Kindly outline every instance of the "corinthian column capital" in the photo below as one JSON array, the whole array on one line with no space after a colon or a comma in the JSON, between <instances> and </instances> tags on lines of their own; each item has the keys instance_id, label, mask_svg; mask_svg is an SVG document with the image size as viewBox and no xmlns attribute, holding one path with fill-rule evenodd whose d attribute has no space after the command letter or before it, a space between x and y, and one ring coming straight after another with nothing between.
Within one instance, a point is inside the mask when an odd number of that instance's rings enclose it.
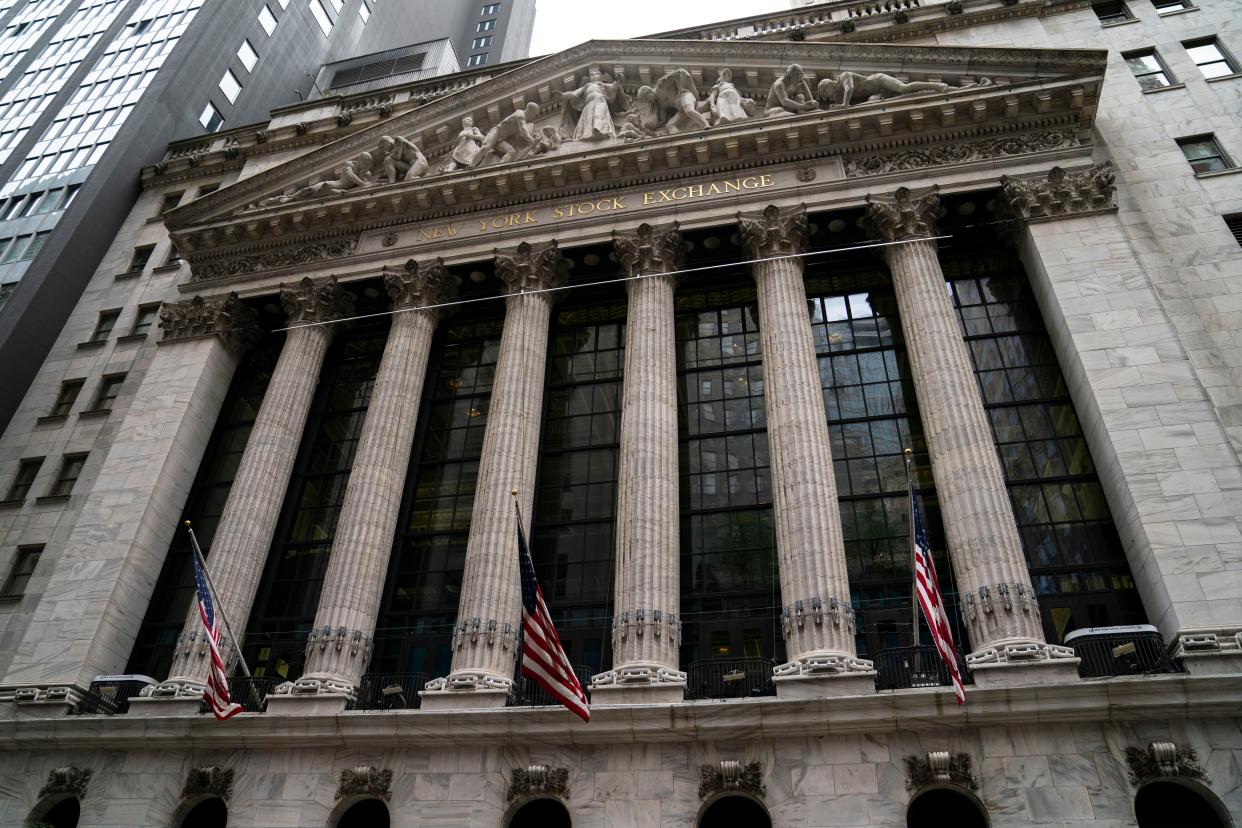
<instances>
[{"instance_id":1,"label":"corinthian column capital","mask_svg":"<svg viewBox=\"0 0 1242 828\"><path fill-rule=\"evenodd\" d=\"M162 304L160 311L161 344L217 336L235 356L239 356L258 338L257 315L253 310L242 303L235 292L222 296L206 297L196 296L180 302Z\"/></svg>"},{"instance_id":2,"label":"corinthian column capital","mask_svg":"<svg viewBox=\"0 0 1242 828\"><path fill-rule=\"evenodd\" d=\"M394 309L399 310L436 306L450 301L456 297L457 280L444 265L443 259L439 259L421 266L411 258L402 268L384 268L383 278Z\"/></svg>"},{"instance_id":3,"label":"corinthian column capital","mask_svg":"<svg viewBox=\"0 0 1242 828\"><path fill-rule=\"evenodd\" d=\"M784 209L769 204L761 213L737 213L740 235L751 256L759 258L768 256L798 254L805 250L808 232L805 204Z\"/></svg>"},{"instance_id":4,"label":"corinthian column capital","mask_svg":"<svg viewBox=\"0 0 1242 828\"><path fill-rule=\"evenodd\" d=\"M558 287L567 279L568 262L559 252L556 241L544 244L534 246L523 241L515 250L507 251L498 249L494 251L496 273L505 285L509 295Z\"/></svg>"},{"instance_id":5,"label":"corinthian column capital","mask_svg":"<svg viewBox=\"0 0 1242 828\"><path fill-rule=\"evenodd\" d=\"M940 211L938 186L915 190L904 187L898 188L892 196L878 196L868 195L864 219L872 235L883 241L891 242L908 238L928 237L935 234L935 223Z\"/></svg>"},{"instance_id":6,"label":"corinthian column capital","mask_svg":"<svg viewBox=\"0 0 1242 828\"><path fill-rule=\"evenodd\" d=\"M289 322L293 324L312 324L330 321L351 314L354 308L354 297L339 284L335 277L330 277L316 281L307 277L296 283L283 285L280 294L281 302Z\"/></svg>"},{"instance_id":7,"label":"corinthian column capital","mask_svg":"<svg viewBox=\"0 0 1242 828\"><path fill-rule=\"evenodd\" d=\"M1026 221L1066 217L1115 210L1115 174L1111 161L1105 161L1082 170L1069 172L1060 167L1053 167L1046 175L1028 178L1002 177L1001 201L1010 217Z\"/></svg>"},{"instance_id":8,"label":"corinthian column capital","mask_svg":"<svg viewBox=\"0 0 1242 828\"><path fill-rule=\"evenodd\" d=\"M618 259L630 277L681 270L684 262L683 241L677 221L669 224L653 226L644 222L634 231L613 231L614 248Z\"/></svg>"}]
</instances>

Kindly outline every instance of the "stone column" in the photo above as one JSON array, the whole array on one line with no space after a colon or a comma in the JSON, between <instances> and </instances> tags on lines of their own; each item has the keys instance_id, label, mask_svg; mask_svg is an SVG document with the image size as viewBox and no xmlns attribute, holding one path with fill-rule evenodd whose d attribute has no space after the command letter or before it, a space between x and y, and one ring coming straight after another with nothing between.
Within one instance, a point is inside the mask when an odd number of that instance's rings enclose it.
<instances>
[{"instance_id":1,"label":"stone column","mask_svg":"<svg viewBox=\"0 0 1242 828\"><path fill-rule=\"evenodd\" d=\"M753 262L752 271L757 285L774 512L783 609L781 620L790 661L775 668L778 695L789 697L840 695L874 691L872 662L857 659L845 553L829 437L800 257L805 245L807 226L804 207L785 209L769 206L760 214L738 214L739 230Z\"/></svg>"},{"instance_id":2,"label":"stone column","mask_svg":"<svg viewBox=\"0 0 1242 828\"><path fill-rule=\"evenodd\" d=\"M979 684L1026 682L1030 671L996 671L996 665L1050 664L1050 659L1060 660L1065 679L1077 674L1072 650L1045 644L1040 615L997 451L972 364L938 259L933 227L940 205L935 186L915 193L901 187L893 197L868 197L866 219L876 237L890 243L883 251L893 279L907 351L952 562L974 651L966 657ZM1049 677L1041 671L1039 681Z\"/></svg>"},{"instance_id":3,"label":"stone column","mask_svg":"<svg viewBox=\"0 0 1242 828\"><path fill-rule=\"evenodd\" d=\"M511 493L515 489L529 534L543 400L549 320L555 294L535 292L563 284L567 267L554 242L534 247L524 242L513 252L496 251L496 273L507 287L506 314L487 417L465 561L450 676L429 681L421 696L424 710L504 706L512 688L521 612L517 541L517 518Z\"/></svg>"},{"instance_id":4,"label":"stone column","mask_svg":"<svg viewBox=\"0 0 1242 828\"><path fill-rule=\"evenodd\" d=\"M235 634L243 635L266 560L326 351L333 334L334 325L322 324L352 312L352 297L333 278L317 282L308 279L281 289L281 301L293 329L289 330L234 479L207 560L216 593L216 605L227 616ZM156 698L200 698L208 671L208 651L196 604L191 606L168 679L151 693ZM231 671L238 655L226 635L219 645L227 670Z\"/></svg>"},{"instance_id":5,"label":"stone column","mask_svg":"<svg viewBox=\"0 0 1242 828\"><path fill-rule=\"evenodd\" d=\"M412 260L402 269L386 269L383 276L395 312L349 477L313 629L308 637L306 669L302 678L281 686L269 703L269 713L339 712L355 694L373 650L373 636L397 525L432 338L442 311L435 307L455 295L454 278L440 261L422 269Z\"/></svg>"},{"instance_id":6,"label":"stone column","mask_svg":"<svg viewBox=\"0 0 1242 828\"><path fill-rule=\"evenodd\" d=\"M677 702L684 699L686 674L678 669L680 636L679 489L677 399L674 314L674 293L682 259L682 239L676 223L655 228L644 223L634 232L614 233L614 247L629 280L619 462L612 642L613 668L593 678L594 699L601 703Z\"/></svg>"}]
</instances>

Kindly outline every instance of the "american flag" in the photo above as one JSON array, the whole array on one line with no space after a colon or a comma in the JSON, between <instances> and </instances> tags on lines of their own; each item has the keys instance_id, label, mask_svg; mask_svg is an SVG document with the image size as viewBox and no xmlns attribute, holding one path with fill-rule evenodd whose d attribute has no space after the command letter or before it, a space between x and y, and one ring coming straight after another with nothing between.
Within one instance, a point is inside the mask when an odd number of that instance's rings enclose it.
<instances>
[{"instance_id":1,"label":"american flag","mask_svg":"<svg viewBox=\"0 0 1242 828\"><path fill-rule=\"evenodd\" d=\"M537 580L533 564L519 518L517 530L520 560L523 612L523 643L521 661L521 673L533 680L554 698L585 721L589 721L589 703L581 685L569 662L554 626Z\"/></svg>"},{"instance_id":2,"label":"american flag","mask_svg":"<svg viewBox=\"0 0 1242 828\"><path fill-rule=\"evenodd\" d=\"M911 518L913 533L915 587L918 601L931 632L936 647L951 676L958 704L965 704L965 694L958 667L955 649L947 616L945 612L929 540L920 507L912 485L910 489Z\"/></svg>"},{"instance_id":3,"label":"american flag","mask_svg":"<svg viewBox=\"0 0 1242 828\"><path fill-rule=\"evenodd\" d=\"M219 648L220 628L211 594L197 550L192 554L200 618L206 631L211 657L211 667L203 697L217 720L223 721L242 711L241 705L230 702L228 682Z\"/></svg>"}]
</instances>

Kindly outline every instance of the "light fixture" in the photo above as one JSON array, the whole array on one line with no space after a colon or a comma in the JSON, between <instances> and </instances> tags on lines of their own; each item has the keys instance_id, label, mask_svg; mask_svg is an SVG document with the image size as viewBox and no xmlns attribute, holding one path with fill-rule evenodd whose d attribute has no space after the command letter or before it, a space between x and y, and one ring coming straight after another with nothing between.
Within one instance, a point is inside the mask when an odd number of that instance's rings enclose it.
<instances>
[{"instance_id":1,"label":"light fixture","mask_svg":"<svg viewBox=\"0 0 1242 828\"><path fill-rule=\"evenodd\" d=\"M451 389L455 390L459 390L463 385L463 380L459 377L453 377L447 380L447 384Z\"/></svg>"},{"instance_id":2,"label":"light fixture","mask_svg":"<svg viewBox=\"0 0 1242 828\"><path fill-rule=\"evenodd\" d=\"M972 201L968 201L958 205L957 210L957 214L961 216L971 216L977 209L976 204Z\"/></svg>"},{"instance_id":3,"label":"light fixture","mask_svg":"<svg viewBox=\"0 0 1242 828\"><path fill-rule=\"evenodd\" d=\"M714 236L710 236L704 239L703 244L704 248L710 250L714 250L720 247L721 241L719 237Z\"/></svg>"},{"instance_id":4,"label":"light fixture","mask_svg":"<svg viewBox=\"0 0 1242 828\"><path fill-rule=\"evenodd\" d=\"M469 272L469 278L472 282L479 283L483 282L487 278L485 273L477 270Z\"/></svg>"},{"instance_id":5,"label":"light fixture","mask_svg":"<svg viewBox=\"0 0 1242 828\"><path fill-rule=\"evenodd\" d=\"M846 222L841 219L832 219L828 225L828 230L833 233L840 233L846 229Z\"/></svg>"},{"instance_id":6,"label":"light fixture","mask_svg":"<svg viewBox=\"0 0 1242 828\"><path fill-rule=\"evenodd\" d=\"M471 407L468 412L468 416L472 418L476 418L480 416L482 412L478 408Z\"/></svg>"},{"instance_id":7,"label":"light fixture","mask_svg":"<svg viewBox=\"0 0 1242 828\"><path fill-rule=\"evenodd\" d=\"M585 264L592 267L599 265L601 261L599 256L593 253L584 255L583 260Z\"/></svg>"}]
</instances>

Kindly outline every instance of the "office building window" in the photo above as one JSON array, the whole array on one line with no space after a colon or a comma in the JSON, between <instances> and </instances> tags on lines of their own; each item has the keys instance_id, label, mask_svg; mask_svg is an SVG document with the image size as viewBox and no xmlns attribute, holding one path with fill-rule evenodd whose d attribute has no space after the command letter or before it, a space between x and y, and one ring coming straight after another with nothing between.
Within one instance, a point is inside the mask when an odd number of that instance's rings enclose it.
<instances>
[{"instance_id":1,"label":"office building window","mask_svg":"<svg viewBox=\"0 0 1242 828\"><path fill-rule=\"evenodd\" d=\"M146 335L159 317L160 303L153 303L139 306L138 312L129 335L131 336Z\"/></svg>"},{"instance_id":2,"label":"office building window","mask_svg":"<svg viewBox=\"0 0 1242 828\"><path fill-rule=\"evenodd\" d=\"M1134 75L1143 90L1152 90L1172 86L1176 81L1163 62L1154 48L1151 48L1122 54L1127 66Z\"/></svg>"},{"instance_id":3,"label":"office building window","mask_svg":"<svg viewBox=\"0 0 1242 828\"><path fill-rule=\"evenodd\" d=\"M87 457L85 452L80 454L66 454L64 458L56 480L46 496L50 497L66 497L71 494L73 488L82 471Z\"/></svg>"},{"instance_id":4,"label":"office building window","mask_svg":"<svg viewBox=\"0 0 1242 828\"><path fill-rule=\"evenodd\" d=\"M126 373L103 376L91 411L100 412L110 411L124 381Z\"/></svg>"},{"instance_id":5,"label":"office building window","mask_svg":"<svg viewBox=\"0 0 1242 828\"><path fill-rule=\"evenodd\" d=\"M472 49L487 48L492 44L493 38L492 34L475 38L472 43Z\"/></svg>"},{"instance_id":6,"label":"office building window","mask_svg":"<svg viewBox=\"0 0 1242 828\"><path fill-rule=\"evenodd\" d=\"M218 130L222 125L224 121L223 117L212 103L208 102L201 114L199 121L203 128L208 132L213 132Z\"/></svg>"},{"instance_id":7,"label":"office building window","mask_svg":"<svg viewBox=\"0 0 1242 828\"><path fill-rule=\"evenodd\" d=\"M330 32L332 28L332 21L328 13L321 0L310 0L309 6L311 11L323 34L327 36Z\"/></svg>"},{"instance_id":8,"label":"office building window","mask_svg":"<svg viewBox=\"0 0 1242 828\"><path fill-rule=\"evenodd\" d=\"M470 67L480 66L486 64L488 56L486 52L480 54L476 54L469 56L467 66Z\"/></svg>"},{"instance_id":9,"label":"office building window","mask_svg":"<svg viewBox=\"0 0 1242 828\"><path fill-rule=\"evenodd\" d=\"M84 384L84 380L77 379L62 382L61 387L53 406L47 416L52 417L62 417L69 414Z\"/></svg>"},{"instance_id":10,"label":"office building window","mask_svg":"<svg viewBox=\"0 0 1242 828\"><path fill-rule=\"evenodd\" d=\"M219 87L230 103L235 103L241 91L242 87L236 77L230 69L226 69L219 82Z\"/></svg>"},{"instance_id":11,"label":"office building window","mask_svg":"<svg viewBox=\"0 0 1242 828\"><path fill-rule=\"evenodd\" d=\"M489 16L498 14L500 7L500 3L495 4L490 4L482 6L480 16Z\"/></svg>"},{"instance_id":12,"label":"office building window","mask_svg":"<svg viewBox=\"0 0 1242 828\"><path fill-rule=\"evenodd\" d=\"M218 190L220 185L217 181L212 183L200 185L198 192L198 197L202 197Z\"/></svg>"},{"instance_id":13,"label":"office building window","mask_svg":"<svg viewBox=\"0 0 1242 828\"><path fill-rule=\"evenodd\" d=\"M237 52L237 56L247 71L253 70L258 61L258 55L247 38L243 43Z\"/></svg>"},{"instance_id":14,"label":"office building window","mask_svg":"<svg viewBox=\"0 0 1242 828\"><path fill-rule=\"evenodd\" d=\"M277 24L277 20L270 7L265 4L258 15L258 19L266 34L271 36ZM288 2L282 2L282 8L286 6Z\"/></svg>"},{"instance_id":15,"label":"office building window","mask_svg":"<svg viewBox=\"0 0 1242 828\"><path fill-rule=\"evenodd\" d=\"M182 191L171 192L163 195L158 215L162 215L178 206L183 195Z\"/></svg>"},{"instance_id":16,"label":"office building window","mask_svg":"<svg viewBox=\"0 0 1242 828\"><path fill-rule=\"evenodd\" d=\"M120 309L109 310L101 311L98 318L97 324L89 342L104 342L110 335L120 314Z\"/></svg>"},{"instance_id":17,"label":"office building window","mask_svg":"<svg viewBox=\"0 0 1242 828\"><path fill-rule=\"evenodd\" d=\"M17 212L17 217L24 217L31 214L34 210L36 204L40 201L44 194L42 190L30 194L22 204L21 209Z\"/></svg>"},{"instance_id":18,"label":"office building window","mask_svg":"<svg viewBox=\"0 0 1242 828\"><path fill-rule=\"evenodd\" d=\"M1188 0L1153 0L1153 4L1158 14L1164 15L1172 12L1195 7Z\"/></svg>"},{"instance_id":19,"label":"office building window","mask_svg":"<svg viewBox=\"0 0 1242 828\"><path fill-rule=\"evenodd\" d=\"M51 232L51 230L37 232L23 250L18 261L23 261L32 260L43 247Z\"/></svg>"},{"instance_id":20,"label":"office building window","mask_svg":"<svg viewBox=\"0 0 1242 828\"><path fill-rule=\"evenodd\" d=\"M32 237L32 234L22 234L13 239L12 243L8 245L0 259L0 264L7 264L18 260L24 258L23 254Z\"/></svg>"},{"instance_id":21,"label":"office building window","mask_svg":"<svg viewBox=\"0 0 1242 828\"><path fill-rule=\"evenodd\" d=\"M358 13L364 25L369 21L372 13L370 5L371 0L362 0L358 9Z\"/></svg>"},{"instance_id":22,"label":"office building window","mask_svg":"<svg viewBox=\"0 0 1242 828\"><path fill-rule=\"evenodd\" d=\"M43 462L44 458L39 458L22 459L6 496L6 501L23 501L28 494L35 480Z\"/></svg>"},{"instance_id":23,"label":"office building window","mask_svg":"<svg viewBox=\"0 0 1242 828\"><path fill-rule=\"evenodd\" d=\"M1124 0L1106 0L1092 4L1092 8L1102 24L1114 24L1134 19Z\"/></svg>"},{"instance_id":24,"label":"office building window","mask_svg":"<svg viewBox=\"0 0 1242 828\"><path fill-rule=\"evenodd\" d=\"M1202 135L1178 139L1177 142L1193 169L1197 173L1215 172L1232 168L1233 164L1219 144L1213 135Z\"/></svg>"},{"instance_id":25,"label":"office building window","mask_svg":"<svg viewBox=\"0 0 1242 828\"><path fill-rule=\"evenodd\" d=\"M81 187L81 184L73 184L66 188L62 199L56 209L61 210L66 208L72 203Z\"/></svg>"},{"instance_id":26,"label":"office building window","mask_svg":"<svg viewBox=\"0 0 1242 828\"><path fill-rule=\"evenodd\" d=\"M494 18L490 20L481 21L477 24L476 31L479 32L485 32L495 30L497 22Z\"/></svg>"},{"instance_id":27,"label":"office building window","mask_svg":"<svg viewBox=\"0 0 1242 828\"><path fill-rule=\"evenodd\" d=\"M1182 43L1190 57L1200 69L1205 78L1215 78L1238 73L1238 64L1232 56L1225 52L1215 37L1211 37Z\"/></svg>"},{"instance_id":28,"label":"office building window","mask_svg":"<svg viewBox=\"0 0 1242 828\"><path fill-rule=\"evenodd\" d=\"M135 248L131 260L128 270L129 273L141 272L147 265L154 249L154 245L143 245Z\"/></svg>"},{"instance_id":29,"label":"office building window","mask_svg":"<svg viewBox=\"0 0 1242 828\"><path fill-rule=\"evenodd\" d=\"M18 547L12 570L11 570L0 594L6 597L19 597L24 595L27 585L33 574L43 549L43 545Z\"/></svg>"},{"instance_id":30,"label":"office building window","mask_svg":"<svg viewBox=\"0 0 1242 828\"><path fill-rule=\"evenodd\" d=\"M1227 227L1240 247L1242 247L1242 213L1229 214L1223 217Z\"/></svg>"}]
</instances>

